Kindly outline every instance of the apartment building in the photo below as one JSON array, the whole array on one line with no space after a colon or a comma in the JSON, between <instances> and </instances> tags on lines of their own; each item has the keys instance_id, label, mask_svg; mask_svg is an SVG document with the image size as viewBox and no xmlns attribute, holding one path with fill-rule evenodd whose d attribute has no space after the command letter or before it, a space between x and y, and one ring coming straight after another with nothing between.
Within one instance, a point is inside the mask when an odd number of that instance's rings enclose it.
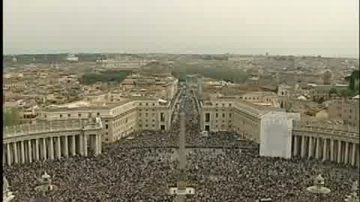
<instances>
[{"instance_id":1,"label":"apartment building","mask_svg":"<svg viewBox=\"0 0 360 202\"><path fill-rule=\"evenodd\" d=\"M329 119L337 120L341 120L344 124L357 129L358 131L359 129L359 99L351 99L345 100L347 99L344 99L340 100L335 100L330 103L328 107L328 111Z\"/></svg>"}]
</instances>

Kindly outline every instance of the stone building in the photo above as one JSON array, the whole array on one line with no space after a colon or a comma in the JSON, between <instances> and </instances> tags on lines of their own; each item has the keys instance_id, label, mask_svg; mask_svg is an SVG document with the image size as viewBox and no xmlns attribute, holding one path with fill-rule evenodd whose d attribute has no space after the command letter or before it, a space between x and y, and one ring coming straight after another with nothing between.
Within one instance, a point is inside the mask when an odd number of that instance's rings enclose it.
<instances>
[{"instance_id":1,"label":"stone building","mask_svg":"<svg viewBox=\"0 0 360 202\"><path fill-rule=\"evenodd\" d=\"M358 131L359 129L359 99L351 99L345 100L347 99L344 99L340 100L335 100L330 103L328 107L328 111L329 119L339 120L343 121L344 124L357 129Z\"/></svg>"},{"instance_id":2,"label":"stone building","mask_svg":"<svg viewBox=\"0 0 360 202\"><path fill-rule=\"evenodd\" d=\"M170 127L172 114L174 110L177 97L170 101L158 99L144 98L138 98L126 99L119 102L110 103L94 104L85 101L59 106L51 106L41 111L38 117L38 121L73 120L81 119L85 120L91 117L100 117L104 126L104 130L102 136L102 141L106 143L110 143L125 137L134 131L149 130L168 130Z\"/></svg>"},{"instance_id":3,"label":"stone building","mask_svg":"<svg viewBox=\"0 0 360 202\"><path fill-rule=\"evenodd\" d=\"M232 131L238 133L243 138L255 141L256 143L260 144L260 155L269 156L277 156L287 158L291 158L291 141L292 119L300 119L299 114L288 114L283 109L260 106L240 99L232 98L212 98L214 99L200 101L200 120L201 130L213 132L220 131ZM283 145L279 143L283 141Z\"/></svg>"}]
</instances>

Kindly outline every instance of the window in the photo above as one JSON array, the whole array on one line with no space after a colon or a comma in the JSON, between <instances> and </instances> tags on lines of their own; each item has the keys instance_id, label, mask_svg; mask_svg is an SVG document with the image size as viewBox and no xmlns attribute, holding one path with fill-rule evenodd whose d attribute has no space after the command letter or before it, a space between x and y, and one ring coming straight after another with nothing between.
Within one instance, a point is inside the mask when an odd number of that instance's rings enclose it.
<instances>
[{"instance_id":1,"label":"window","mask_svg":"<svg viewBox=\"0 0 360 202\"><path fill-rule=\"evenodd\" d=\"M146 106L148 106L148 103L146 103Z\"/></svg>"},{"instance_id":2,"label":"window","mask_svg":"<svg viewBox=\"0 0 360 202\"><path fill-rule=\"evenodd\" d=\"M142 127L142 124L139 124L139 127Z\"/></svg>"},{"instance_id":3,"label":"window","mask_svg":"<svg viewBox=\"0 0 360 202\"><path fill-rule=\"evenodd\" d=\"M44 117L47 118L47 115L45 113Z\"/></svg>"},{"instance_id":4,"label":"window","mask_svg":"<svg viewBox=\"0 0 360 202\"><path fill-rule=\"evenodd\" d=\"M210 113L206 113L205 116L205 122L209 122L210 120Z\"/></svg>"},{"instance_id":5,"label":"window","mask_svg":"<svg viewBox=\"0 0 360 202\"><path fill-rule=\"evenodd\" d=\"M148 127L148 124L146 124L145 127Z\"/></svg>"},{"instance_id":6,"label":"window","mask_svg":"<svg viewBox=\"0 0 360 202\"><path fill-rule=\"evenodd\" d=\"M154 123L153 125L152 123L152 127L155 127Z\"/></svg>"},{"instance_id":7,"label":"window","mask_svg":"<svg viewBox=\"0 0 360 202\"><path fill-rule=\"evenodd\" d=\"M155 103L151 104L154 106L155 106Z\"/></svg>"},{"instance_id":8,"label":"window","mask_svg":"<svg viewBox=\"0 0 360 202\"><path fill-rule=\"evenodd\" d=\"M225 104L223 102L222 107L225 107Z\"/></svg>"},{"instance_id":9,"label":"window","mask_svg":"<svg viewBox=\"0 0 360 202\"><path fill-rule=\"evenodd\" d=\"M231 112L230 114L229 112L229 118L233 117L232 116Z\"/></svg>"},{"instance_id":10,"label":"window","mask_svg":"<svg viewBox=\"0 0 360 202\"><path fill-rule=\"evenodd\" d=\"M233 105L230 103L229 106L230 107Z\"/></svg>"},{"instance_id":11,"label":"window","mask_svg":"<svg viewBox=\"0 0 360 202\"><path fill-rule=\"evenodd\" d=\"M68 114L68 117L71 117L71 114Z\"/></svg>"},{"instance_id":12,"label":"window","mask_svg":"<svg viewBox=\"0 0 360 202\"><path fill-rule=\"evenodd\" d=\"M163 112L161 112L160 115L160 121L163 122L165 121L165 117Z\"/></svg>"},{"instance_id":13,"label":"window","mask_svg":"<svg viewBox=\"0 0 360 202\"><path fill-rule=\"evenodd\" d=\"M207 125L205 126L205 130L209 132L210 131L210 127L211 126Z\"/></svg>"},{"instance_id":14,"label":"window","mask_svg":"<svg viewBox=\"0 0 360 202\"><path fill-rule=\"evenodd\" d=\"M155 122L155 119L152 119L152 122Z\"/></svg>"},{"instance_id":15,"label":"window","mask_svg":"<svg viewBox=\"0 0 360 202\"><path fill-rule=\"evenodd\" d=\"M214 114L216 115L216 118L218 118L218 113Z\"/></svg>"},{"instance_id":16,"label":"window","mask_svg":"<svg viewBox=\"0 0 360 202\"><path fill-rule=\"evenodd\" d=\"M60 118L62 118L62 114L60 114Z\"/></svg>"},{"instance_id":17,"label":"window","mask_svg":"<svg viewBox=\"0 0 360 202\"><path fill-rule=\"evenodd\" d=\"M148 115L148 113L145 113L146 118Z\"/></svg>"},{"instance_id":18,"label":"window","mask_svg":"<svg viewBox=\"0 0 360 202\"><path fill-rule=\"evenodd\" d=\"M78 116L81 117L81 114L79 112Z\"/></svg>"},{"instance_id":19,"label":"window","mask_svg":"<svg viewBox=\"0 0 360 202\"><path fill-rule=\"evenodd\" d=\"M97 116L100 116L100 113L98 111Z\"/></svg>"},{"instance_id":20,"label":"window","mask_svg":"<svg viewBox=\"0 0 360 202\"><path fill-rule=\"evenodd\" d=\"M225 113L222 113L222 117L225 118Z\"/></svg>"},{"instance_id":21,"label":"window","mask_svg":"<svg viewBox=\"0 0 360 202\"><path fill-rule=\"evenodd\" d=\"M106 124L105 127L107 130L109 128L108 124Z\"/></svg>"},{"instance_id":22,"label":"window","mask_svg":"<svg viewBox=\"0 0 360 202\"><path fill-rule=\"evenodd\" d=\"M160 126L161 130L165 130L165 125L162 125Z\"/></svg>"}]
</instances>

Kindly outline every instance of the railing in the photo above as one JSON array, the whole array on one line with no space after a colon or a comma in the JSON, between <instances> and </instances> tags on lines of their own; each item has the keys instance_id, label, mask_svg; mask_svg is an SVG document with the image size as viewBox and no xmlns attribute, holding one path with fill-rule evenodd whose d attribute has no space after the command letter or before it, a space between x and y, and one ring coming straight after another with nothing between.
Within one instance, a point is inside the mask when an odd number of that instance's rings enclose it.
<instances>
[{"instance_id":1,"label":"railing","mask_svg":"<svg viewBox=\"0 0 360 202\"><path fill-rule=\"evenodd\" d=\"M37 133L52 132L68 130L94 129L101 128L102 128L102 124L100 119L96 120L93 121L95 122L86 122L83 120L77 119L73 119L75 120L54 121L42 122L35 124L27 124L11 126L5 127L3 130L4 136L3 138L19 136L24 135Z\"/></svg>"}]
</instances>

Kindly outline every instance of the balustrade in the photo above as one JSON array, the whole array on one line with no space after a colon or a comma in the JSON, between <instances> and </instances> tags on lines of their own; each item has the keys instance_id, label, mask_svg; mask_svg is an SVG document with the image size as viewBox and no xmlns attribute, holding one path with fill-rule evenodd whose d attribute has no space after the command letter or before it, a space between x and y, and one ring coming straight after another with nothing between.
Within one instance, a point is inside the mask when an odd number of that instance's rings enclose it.
<instances>
[{"instance_id":1,"label":"balustrade","mask_svg":"<svg viewBox=\"0 0 360 202\"><path fill-rule=\"evenodd\" d=\"M65 130L78 129L82 129L85 123L81 120L68 120L66 121L58 121L42 122L35 124L25 124L21 125L9 126L5 127L4 130L6 137L10 137L29 134L34 133L40 133L50 131L58 131ZM101 124L97 123L93 125L92 124L91 128L96 128L101 127Z\"/></svg>"}]
</instances>

